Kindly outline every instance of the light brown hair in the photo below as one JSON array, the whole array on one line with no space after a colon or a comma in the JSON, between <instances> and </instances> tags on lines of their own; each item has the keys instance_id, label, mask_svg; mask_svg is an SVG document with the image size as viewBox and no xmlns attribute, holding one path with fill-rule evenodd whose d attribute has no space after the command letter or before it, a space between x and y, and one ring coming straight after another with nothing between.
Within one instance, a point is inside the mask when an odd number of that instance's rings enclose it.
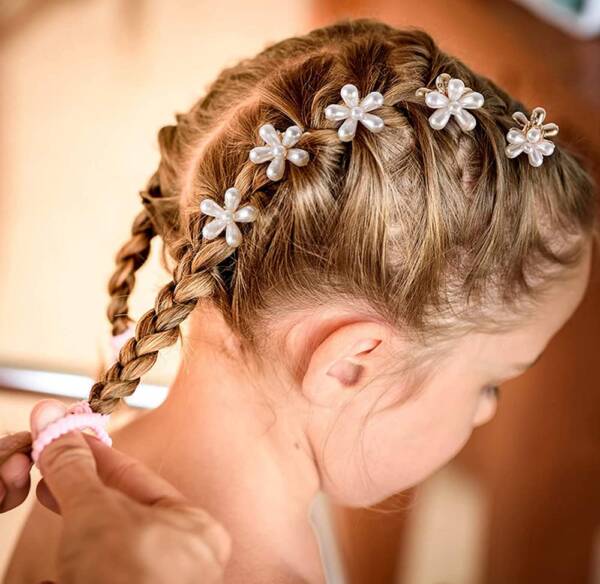
<instances>
[{"instance_id":1,"label":"light brown hair","mask_svg":"<svg viewBox=\"0 0 600 584\"><path fill-rule=\"evenodd\" d=\"M134 221L131 238L117 253L117 267L109 283L111 301L107 312L115 335L124 331L130 322L127 303L135 282L135 273L148 258L152 238L158 235L164 242L164 263L173 273L173 279L159 291L154 307L138 321L135 336L123 346L118 359L92 388L89 400L94 411L109 413L122 397L130 395L156 360L158 351L177 342L182 323L200 300L213 301L247 348L257 350L269 325L281 312L336 301L361 304L394 326L423 338L450 332L466 322L474 324L491 301L511 305L521 298L535 299L536 289L527 276L537 273L546 284L554 267L567 267L578 261L580 246L552 247L557 235L597 234L596 203L592 182L573 154L557 139L557 149L538 169L530 166L525 155L511 160L504 154L506 131L515 124L510 115L516 111L530 112L491 81L473 72L459 60L442 52L424 31L397 29L373 20L345 21L273 44L257 55L223 71L188 113L176 115L177 123L160 129L158 137L162 158L158 169L142 193L143 209ZM475 112L478 124L472 132L463 132L452 120L443 131L433 131L428 124L430 110L414 92L422 86L431 87L440 73L447 73L484 95L486 104ZM325 106L340 102L339 91L346 82L356 84L361 95L380 90L386 103L377 113L385 120L385 129L377 135L360 128L351 144L339 142L335 124L324 119ZM255 165L247 159L250 149L259 144L258 128L267 122L282 130L295 123L306 131L298 146L310 152L310 163L302 169L289 164L283 180L273 183L265 176L266 165ZM256 222L240 225L244 235L240 248L230 248L222 236L212 241L201 240L201 229L209 218L199 213L199 201L207 196L222 204L224 191L233 185L242 192L242 206L250 202L260 210Z\"/></svg>"}]
</instances>

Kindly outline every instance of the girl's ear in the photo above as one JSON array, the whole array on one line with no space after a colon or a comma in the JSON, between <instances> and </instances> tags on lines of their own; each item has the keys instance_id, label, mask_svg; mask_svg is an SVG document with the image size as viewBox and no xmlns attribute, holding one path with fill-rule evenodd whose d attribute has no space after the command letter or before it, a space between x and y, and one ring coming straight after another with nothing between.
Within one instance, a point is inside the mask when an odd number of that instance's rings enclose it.
<instances>
[{"instance_id":1,"label":"girl's ear","mask_svg":"<svg viewBox=\"0 0 600 584\"><path fill-rule=\"evenodd\" d=\"M341 326L325 338L314 350L309 360L302 382L302 392L312 404L327 406L335 406L347 400L351 393L360 390L383 364L382 356L390 337L390 330L381 324L364 321Z\"/></svg>"}]
</instances>

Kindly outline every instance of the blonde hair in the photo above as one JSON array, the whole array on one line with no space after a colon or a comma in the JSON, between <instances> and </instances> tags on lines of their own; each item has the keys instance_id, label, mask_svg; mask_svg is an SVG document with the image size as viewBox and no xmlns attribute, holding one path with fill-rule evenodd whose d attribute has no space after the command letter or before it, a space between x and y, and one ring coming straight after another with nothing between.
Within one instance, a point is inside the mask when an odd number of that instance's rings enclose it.
<instances>
[{"instance_id":1,"label":"blonde hair","mask_svg":"<svg viewBox=\"0 0 600 584\"><path fill-rule=\"evenodd\" d=\"M365 305L386 322L424 338L449 332L464 322L474 323L492 297L508 306L523 297L535 298L536 290L526 276L537 272L549 281L548 267L567 267L577 263L581 246L551 247L557 234L596 234L596 199L590 178L561 142L540 168L530 167L525 156L510 160L504 153L506 131L513 125L512 112L528 110L485 77L477 75L457 59L442 52L424 31L397 29L371 19L342 22L273 44L257 55L223 71L189 113L176 115L177 122L158 131L162 161L142 194L143 209L134 221L131 239L117 252L115 273L110 280L108 317L117 335L129 326L128 299L135 284L135 272L146 262L154 236L162 237L165 266L172 270L173 279L159 291L154 307L139 319L134 337L123 346L118 359L92 388L89 401L94 411L109 413L122 398L130 395L156 360L158 351L177 342L181 324L203 298L212 301L245 346L257 350L269 324L285 309L299 309L335 301ZM432 131L427 120L431 111L414 92L422 86L430 86L441 72L457 77L485 97L485 106L477 111L477 127L465 133L452 121L443 131ZM346 82L357 86L362 96L373 90L383 93L386 104L377 112L385 121L384 131L377 135L359 129L352 143L339 142L335 124L324 119L325 106L339 101L339 91ZM302 169L288 165L284 179L274 184L265 175L265 166L249 162L248 151L258 144L257 129L267 122L282 130L295 123L306 131L298 146L310 152L310 163ZM201 229L209 218L199 213L199 201L207 196L221 203L224 191L233 185L241 191L243 204L251 203L260 210L256 222L240 225L244 235L240 248L230 248L222 236L212 241L201 240Z\"/></svg>"}]
</instances>

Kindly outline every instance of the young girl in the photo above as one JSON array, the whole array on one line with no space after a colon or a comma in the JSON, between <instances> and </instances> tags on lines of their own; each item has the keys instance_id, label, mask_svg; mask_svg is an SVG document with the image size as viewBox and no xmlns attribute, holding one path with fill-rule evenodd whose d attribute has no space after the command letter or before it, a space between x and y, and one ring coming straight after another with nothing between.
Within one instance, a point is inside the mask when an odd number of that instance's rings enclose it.
<instances>
[{"instance_id":1,"label":"young girl","mask_svg":"<svg viewBox=\"0 0 600 584\"><path fill-rule=\"evenodd\" d=\"M464 445L474 428L491 419L497 406L498 386L529 368L580 303L587 284L593 239L597 236L595 200L590 179L564 145L550 140L558 131L539 108L530 112L490 81L439 49L427 34L363 20L336 24L277 44L223 72L189 113L177 115L177 124L160 129L161 164L143 193L143 209L134 220L131 239L118 252L108 312L114 335L126 335L130 321L127 302L155 235L162 239L173 280L160 290L153 309L142 316L115 363L92 389L89 402L95 412L108 413L133 392L162 349L176 343L182 323L187 322L181 367L164 404L115 434L115 446L144 461L226 526L233 542L226 583L323 582L321 559L307 508L319 488L341 505L367 506L414 485L452 458ZM12 561L16 582L35 582L55 576L54 557L61 520L38 505L30 516Z\"/></svg>"}]
</instances>

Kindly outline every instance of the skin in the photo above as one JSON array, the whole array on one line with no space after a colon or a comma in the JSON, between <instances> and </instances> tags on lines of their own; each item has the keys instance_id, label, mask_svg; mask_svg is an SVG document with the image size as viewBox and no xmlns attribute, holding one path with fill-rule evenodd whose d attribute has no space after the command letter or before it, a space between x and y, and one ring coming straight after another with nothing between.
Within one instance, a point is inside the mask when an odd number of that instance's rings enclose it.
<instances>
[{"instance_id":1,"label":"skin","mask_svg":"<svg viewBox=\"0 0 600 584\"><path fill-rule=\"evenodd\" d=\"M39 463L43 479L37 485L37 498L49 509L61 516L63 527L57 550L58 581L62 584L85 582L92 584L114 581L130 582L142 580L148 584L165 582L174 577L178 582L196 583L198 573L203 573L203 583L222 583L223 570L229 556L231 541L224 528L203 510L193 506L169 483L135 459L105 445L94 437L77 432L71 432L50 444L42 453ZM36 405L31 414L31 434L34 438L49 423L64 416L67 407L55 400L43 400ZM172 559L173 565L169 566L160 560L166 555Z\"/></svg>"},{"instance_id":2,"label":"skin","mask_svg":"<svg viewBox=\"0 0 600 584\"><path fill-rule=\"evenodd\" d=\"M223 582L324 582L318 547L307 516L310 502L320 487L336 502L351 506L371 505L418 483L451 459L464 445L475 428L491 420L498 406L494 394L485 389L517 377L536 359L581 303L589 278L591 247L588 243L579 265L563 281L555 283L530 317L508 333L467 333L441 358L419 392L414 394L406 377L400 374L383 375L391 356L410 349L386 324L335 306L282 320L274 341L293 360L305 358L306 367L296 382L276 358L267 362L242 364L237 341L211 306L198 307L191 318L181 366L165 404L130 424L115 436L115 446L141 460L174 485L193 504L203 508L222 523L232 537L232 553ZM53 576L54 539L61 524L38 507L33 511L15 553L8 582L35 582ZM30 561L34 553L38 559L34 568Z\"/></svg>"}]
</instances>

